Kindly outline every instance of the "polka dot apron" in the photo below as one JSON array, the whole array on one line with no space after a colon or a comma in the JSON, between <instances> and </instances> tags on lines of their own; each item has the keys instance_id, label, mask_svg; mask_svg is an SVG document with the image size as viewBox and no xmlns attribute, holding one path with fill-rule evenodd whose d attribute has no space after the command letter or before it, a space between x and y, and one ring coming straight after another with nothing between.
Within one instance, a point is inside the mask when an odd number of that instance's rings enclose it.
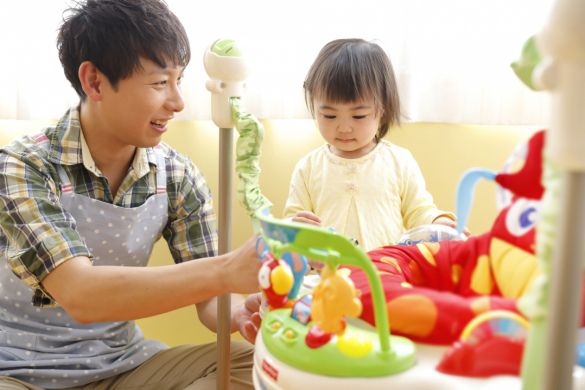
<instances>
[{"instance_id":1,"label":"polka dot apron","mask_svg":"<svg viewBox=\"0 0 585 390\"><path fill-rule=\"evenodd\" d=\"M79 386L133 369L167 346L158 341L146 340L134 321L106 322L82 325L73 320L62 308L39 308L31 305L32 289L13 274L5 258L0 258L0 376L8 374L13 377L47 389ZM145 204L135 208L123 208L73 193L71 184L62 167L56 166L62 182L61 204L77 221L77 229L81 234L94 258L93 266L113 266L142 267L147 265L155 241L160 235L167 221L168 198L166 192L166 178L164 157L161 149L159 145L154 149L157 160L157 194L150 197ZM49 141L45 138L40 144L48 151Z\"/></svg>"}]
</instances>

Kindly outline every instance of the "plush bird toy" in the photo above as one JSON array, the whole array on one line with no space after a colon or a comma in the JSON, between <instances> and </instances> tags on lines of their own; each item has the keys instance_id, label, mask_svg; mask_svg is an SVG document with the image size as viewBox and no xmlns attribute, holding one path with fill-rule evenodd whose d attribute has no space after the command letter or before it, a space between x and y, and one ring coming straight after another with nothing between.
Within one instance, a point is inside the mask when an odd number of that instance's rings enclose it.
<instances>
[{"instance_id":1,"label":"plush bird toy","mask_svg":"<svg viewBox=\"0 0 585 390\"><path fill-rule=\"evenodd\" d=\"M516 173L492 174L496 182L513 193L512 203L501 211L490 231L479 236L474 236L465 241L445 241L407 246L387 246L367 253L377 268L383 283L392 333L405 336L417 341L438 344L448 344L458 339L465 326L476 316L487 311L503 309L518 313L517 300L526 293L538 271L535 253L535 226L539 218L540 199L543 193L541 181L542 169L542 154L545 137L545 131L538 131L529 139L524 166ZM365 273L352 267L350 277L361 294L363 309L361 318L370 323L375 324L369 286Z\"/></svg>"}]
</instances>

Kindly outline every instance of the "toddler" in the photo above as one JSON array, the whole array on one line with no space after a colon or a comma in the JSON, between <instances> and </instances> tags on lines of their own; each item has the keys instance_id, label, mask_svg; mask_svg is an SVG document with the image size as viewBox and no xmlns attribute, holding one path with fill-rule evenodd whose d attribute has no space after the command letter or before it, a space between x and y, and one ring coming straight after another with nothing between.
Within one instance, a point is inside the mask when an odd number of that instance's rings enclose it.
<instances>
[{"instance_id":1,"label":"toddler","mask_svg":"<svg viewBox=\"0 0 585 390\"><path fill-rule=\"evenodd\" d=\"M379 45L360 39L339 39L325 45L311 67L305 81L305 100L326 143L300 160L294 170L284 214L285 219L332 228L338 233L357 239L364 250L368 251L397 241L404 230L431 223L455 226L453 213L438 210L425 186L420 169L410 152L384 139L390 127L401 122L400 102L394 74L390 60Z\"/></svg>"}]
</instances>

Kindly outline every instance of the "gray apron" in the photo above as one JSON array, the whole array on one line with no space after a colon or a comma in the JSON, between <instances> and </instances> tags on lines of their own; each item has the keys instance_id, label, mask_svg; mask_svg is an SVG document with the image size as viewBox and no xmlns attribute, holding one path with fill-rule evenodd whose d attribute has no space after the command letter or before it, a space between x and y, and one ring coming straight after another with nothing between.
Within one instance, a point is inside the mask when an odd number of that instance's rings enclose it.
<instances>
[{"instance_id":1,"label":"gray apron","mask_svg":"<svg viewBox=\"0 0 585 390\"><path fill-rule=\"evenodd\" d=\"M159 341L145 340L141 331L133 321L105 322L82 325L73 320L61 307L51 308L35 307L31 305L33 289L14 275L5 258L0 255L0 376L7 375L47 389L79 386L115 375L135 368L168 346ZM110 266L143 267L147 265L154 243L160 236L167 221L168 198L166 191L166 177L164 157L160 145L154 148L157 161L157 194L152 196L141 206L134 208L120 207L73 193L69 179L60 165L56 168L62 181L61 205L76 219L77 228L94 258L93 266ZM42 134L36 137L48 152L49 141Z\"/></svg>"}]
</instances>

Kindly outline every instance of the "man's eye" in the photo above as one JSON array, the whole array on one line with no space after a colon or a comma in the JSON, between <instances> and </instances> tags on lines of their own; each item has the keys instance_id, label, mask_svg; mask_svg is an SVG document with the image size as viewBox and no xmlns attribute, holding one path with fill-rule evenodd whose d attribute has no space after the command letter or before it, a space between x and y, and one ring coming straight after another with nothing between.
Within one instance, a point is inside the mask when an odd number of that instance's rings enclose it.
<instances>
[{"instance_id":1,"label":"man's eye","mask_svg":"<svg viewBox=\"0 0 585 390\"><path fill-rule=\"evenodd\" d=\"M154 83L155 86L161 86L161 87L166 85L167 83L166 79L165 81L161 81L161 82Z\"/></svg>"}]
</instances>

